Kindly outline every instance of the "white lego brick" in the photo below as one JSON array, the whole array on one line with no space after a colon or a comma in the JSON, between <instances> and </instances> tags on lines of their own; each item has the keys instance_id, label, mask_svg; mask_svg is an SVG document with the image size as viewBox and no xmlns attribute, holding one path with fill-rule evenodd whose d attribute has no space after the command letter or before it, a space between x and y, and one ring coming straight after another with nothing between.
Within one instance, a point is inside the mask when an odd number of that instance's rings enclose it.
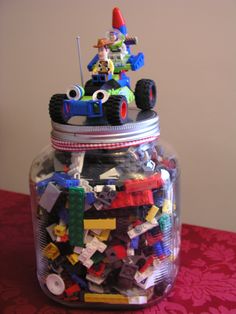
<instances>
[{"instance_id":1,"label":"white lego brick","mask_svg":"<svg viewBox=\"0 0 236 314\"><path fill-rule=\"evenodd\" d=\"M107 245L106 245L101 241L95 237L94 237L92 241L87 244L88 248L89 246L91 247L96 250L97 250L102 253L107 247Z\"/></svg>"},{"instance_id":2,"label":"white lego brick","mask_svg":"<svg viewBox=\"0 0 236 314\"><path fill-rule=\"evenodd\" d=\"M91 292L98 293L104 293L104 288L100 285L98 285L89 281L88 284L89 289Z\"/></svg>"},{"instance_id":3,"label":"white lego brick","mask_svg":"<svg viewBox=\"0 0 236 314\"><path fill-rule=\"evenodd\" d=\"M105 172L100 175L100 179L115 179L119 178L119 174L115 167Z\"/></svg>"},{"instance_id":4,"label":"white lego brick","mask_svg":"<svg viewBox=\"0 0 236 314\"><path fill-rule=\"evenodd\" d=\"M128 300L129 304L146 304L147 302L147 296L131 296L133 297L128 297Z\"/></svg>"},{"instance_id":5,"label":"white lego brick","mask_svg":"<svg viewBox=\"0 0 236 314\"><path fill-rule=\"evenodd\" d=\"M102 191L105 185L97 185L94 187L94 191L97 193L103 192ZM106 185L107 188L108 186L111 190L116 191L116 186L114 185Z\"/></svg>"},{"instance_id":6,"label":"white lego brick","mask_svg":"<svg viewBox=\"0 0 236 314\"><path fill-rule=\"evenodd\" d=\"M142 224L138 225L134 228L130 230L127 232L130 238L132 239L144 233L158 225L158 223L154 218L151 223L149 222L145 222Z\"/></svg>"},{"instance_id":7,"label":"white lego brick","mask_svg":"<svg viewBox=\"0 0 236 314\"><path fill-rule=\"evenodd\" d=\"M88 280L98 285L102 284L104 282L105 278L106 277L102 277L94 276L92 275L87 273L86 278Z\"/></svg>"},{"instance_id":8,"label":"white lego brick","mask_svg":"<svg viewBox=\"0 0 236 314\"><path fill-rule=\"evenodd\" d=\"M87 260L82 264L87 268L93 267L92 266L94 262L92 261L94 260L89 259L85 259Z\"/></svg>"},{"instance_id":9,"label":"white lego brick","mask_svg":"<svg viewBox=\"0 0 236 314\"><path fill-rule=\"evenodd\" d=\"M90 232L91 230L94 234L99 235L101 234L103 230L101 229L91 229Z\"/></svg>"},{"instance_id":10,"label":"white lego brick","mask_svg":"<svg viewBox=\"0 0 236 314\"><path fill-rule=\"evenodd\" d=\"M49 182L46 189L45 190L43 194L40 199L39 204L39 205L45 209L50 213L57 200L61 192L53 183Z\"/></svg>"},{"instance_id":11,"label":"white lego brick","mask_svg":"<svg viewBox=\"0 0 236 314\"><path fill-rule=\"evenodd\" d=\"M138 285L138 286L146 290L147 289L151 287L156 284L157 279L161 277L162 274L159 268L158 270L154 270L152 274L141 282L136 284Z\"/></svg>"},{"instance_id":12,"label":"white lego brick","mask_svg":"<svg viewBox=\"0 0 236 314\"><path fill-rule=\"evenodd\" d=\"M149 276L151 276L153 272L154 268L151 266L152 267L148 267L143 273L140 273L138 270L135 274L134 279L135 279L137 283L139 283L145 279Z\"/></svg>"}]
</instances>

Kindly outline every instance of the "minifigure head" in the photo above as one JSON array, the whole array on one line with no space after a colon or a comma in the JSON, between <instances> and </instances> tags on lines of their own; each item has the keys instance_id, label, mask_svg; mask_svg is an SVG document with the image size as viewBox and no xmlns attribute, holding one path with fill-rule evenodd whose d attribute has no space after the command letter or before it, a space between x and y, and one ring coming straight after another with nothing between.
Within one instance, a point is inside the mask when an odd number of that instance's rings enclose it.
<instances>
[{"instance_id":1,"label":"minifigure head","mask_svg":"<svg viewBox=\"0 0 236 314\"><path fill-rule=\"evenodd\" d=\"M113 42L115 42L118 38L117 33L114 31L110 31L109 34L109 39Z\"/></svg>"},{"instance_id":2,"label":"minifigure head","mask_svg":"<svg viewBox=\"0 0 236 314\"><path fill-rule=\"evenodd\" d=\"M112 42L108 40L105 38L101 39L99 39L97 45L95 45L92 47L98 48L98 52L99 60L104 61L106 61L108 59L108 55L109 51L108 44L109 46Z\"/></svg>"}]
</instances>

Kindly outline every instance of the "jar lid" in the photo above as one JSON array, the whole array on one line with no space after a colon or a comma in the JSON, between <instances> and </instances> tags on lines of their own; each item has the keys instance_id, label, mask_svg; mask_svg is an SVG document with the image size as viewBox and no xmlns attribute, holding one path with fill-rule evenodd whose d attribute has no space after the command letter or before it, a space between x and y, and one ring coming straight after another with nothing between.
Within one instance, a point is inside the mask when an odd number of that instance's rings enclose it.
<instances>
[{"instance_id":1,"label":"jar lid","mask_svg":"<svg viewBox=\"0 0 236 314\"><path fill-rule=\"evenodd\" d=\"M51 136L52 146L56 149L64 151L78 151L92 149L106 149L121 148L136 145L156 139L160 135L159 122L159 117L156 112L151 110L145 111L140 111L135 108L129 108L129 119L127 123L122 125L104 125L106 122L96 119L96 125L92 125L92 121L80 116L76 123L72 119L69 124L60 124L52 121L52 131Z\"/></svg>"}]
</instances>

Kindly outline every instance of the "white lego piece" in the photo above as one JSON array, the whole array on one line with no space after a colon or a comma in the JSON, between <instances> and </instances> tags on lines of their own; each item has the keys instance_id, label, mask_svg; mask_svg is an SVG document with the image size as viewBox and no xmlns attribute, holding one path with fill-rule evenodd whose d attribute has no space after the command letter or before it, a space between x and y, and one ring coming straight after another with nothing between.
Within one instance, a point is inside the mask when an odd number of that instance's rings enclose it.
<instances>
[{"instance_id":1,"label":"white lego piece","mask_svg":"<svg viewBox=\"0 0 236 314\"><path fill-rule=\"evenodd\" d=\"M98 285L89 281L88 284L89 289L91 292L98 293L104 293L104 288L100 285Z\"/></svg>"},{"instance_id":2,"label":"white lego piece","mask_svg":"<svg viewBox=\"0 0 236 314\"><path fill-rule=\"evenodd\" d=\"M94 191L98 193L102 192L104 187L106 186L104 185L97 185L94 187ZM116 186L114 185L106 185L107 188L108 186L111 190L116 191Z\"/></svg>"},{"instance_id":3,"label":"white lego piece","mask_svg":"<svg viewBox=\"0 0 236 314\"><path fill-rule=\"evenodd\" d=\"M161 277L162 273L161 273L160 269L156 270L154 270L152 274L141 282L136 284L138 285L138 286L146 290L147 289L151 287L156 284L157 279Z\"/></svg>"},{"instance_id":4,"label":"white lego piece","mask_svg":"<svg viewBox=\"0 0 236 314\"><path fill-rule=\"evenodd\" d=\"M55 223L47 227L46 228L47 231L53 241L56 241L57 238L55 234L54 233L54 227L58 224Z\"/></svg>"},{"instance_id":5,"label":"white lego piece","mask_svg":"<svg viewBox=\"0 0 236 314\"><path fill-rule=\"evenodd\" d=\"M91 268L94 262L92 261L94 260L88 259L82 264L86 267L89 268Z\"/></svg>"},{"instance_id":6,"label":"white lego piece","mask_svg":"<svg viewBox=\"0 0 236 314\"><path fill-rule=\"evenodd\" d=\"M137 283L139 283L145 279L149 276L151 276L153 272L154 268L155 267L149 266L151 267L148 267L145 271L141 273L138 270L135 274L134 279L135 279Z\"/></svg>"},{"instance_id":7,"label":"white lego piece","mask_svg":"<svg viewBox=\"0 0 236 314\"><path fill-rule=\"evenodd\" d=\"M94 237L92 241L88 243L86 247L90 247L94 249L95 249L95 251L97 250L102 253L104 252L107 247L108 246L101 241L95 237Z\"/></svg>"},{"instance_id":8,"label":"white lego piece","mask_svg":"<svg viewBox=\"0 0 236 314\"><path fill-rule=\"evenodd\" d=\"M127 256L134 256L135 254L135 250L132 248L128 248L127 251Z\"/></svg>"},{"instance_id":9,"label":"white lego piece","mask_svg":"<svg viewBox=\"0 0 236 314\"><path fill-rule=\"evenodd\" d=\"M80 186L84 188L85 193L92 192L93 192L93 188L89 185L89 181L88 181L84 179L80 179Z\"/></svg>"},{"instance_id":10,"label":"white lego piece","mask_svg":"<svg viewBox=\"0 0 236 314\"><path fill-rule=\"evenodd\" d=\"M91 229L90 231L95 234L98 235L100 235L101 234L103 230L101 229Z\"/></svg>"},{"instance_id":11,"label":"white lego piece","mask_svg":"<svg viewBox=\"0 0 236 314\"><path fill-rule=\"evenodd\" d=\"M151 223L149 222L145 222L142 224L138 225L134 228L130 230L127 232L130 238L132 239L139 235L140 235L153 228L158 225L158 223L154 218Z\"/></svg>"},{"instance_id":12,"label":"white lego piece","mask_svg":"<svg viewBox=\"0 0 236 314\"><path fill-rule=\"evenodd\" d=\"M115 167L105 172L100 175L100 179L115 179L119 178L119 174Z\"/></svg>"},{"instance_id":13,"label":"white lego piece","mask_svg":"<svg viewBox=\"0 0 236 314\"><path fill-rule=\"evenodd\" d=\"M90 275L92 274L87 273L86 278L88 280L98 285L102 284L104 282L105 278L106 277L101 277Z\"/></svg>"},{"instance_id":14,"label":"white lego piece","mask_svg":"<svg viewBox=\"0 0 236 314\"><path fill-rule=\"evenodd\" d=\"M84 158L85 152L79 152L75 153L72 153L71 160L70 171L69 169L68 174L73 176L77 178L80 178L80 174L81 174L84 162Z\"/></svg>"},{"instance_id":15,"label":"white lego piece","mask_svg":"<svg viewBox=\"0 0 236 314\"><path fill-rule=\"evenodd\" d=\"M81 254L82 253L83 247L75 246L73 252L79 254Z\"/></svg>"},{"instance_id":16,"label":"white lego piece","mask_svg":"<svg viewBox=\"0 0 236 314\"><path fill-rule=\"evenodd\" d=\"M130 296L132 297L128 297L128 300L129 304L146 304L147 302L147 296Z\"/></svg>"},{"instance_id":17,"label":"white lego piece","mask_svg":"<svg viewBox=\"0 0 236 314\"><path fill-rule=\"evenodd\" d=\"M40 199L39 204L39 205L45 209L50 213L57 200L61 192L53 183L49 182L46 189L45 190L43 194Z\"/></svg>"}]
</instances>

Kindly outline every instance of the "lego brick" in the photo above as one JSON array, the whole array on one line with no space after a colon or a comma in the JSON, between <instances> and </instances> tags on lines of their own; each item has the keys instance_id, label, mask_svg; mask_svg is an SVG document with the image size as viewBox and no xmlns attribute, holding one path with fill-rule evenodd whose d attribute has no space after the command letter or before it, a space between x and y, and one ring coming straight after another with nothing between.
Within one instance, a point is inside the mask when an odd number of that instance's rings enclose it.
<instances>
[{"instance_id":1,"label":"lego brick","mask_svg":"<svg viewBox=\"0 0 236 314\"><path fill-rule=\"evenodd\" d=\"M129 304L146 304L148 300L147 297L148 296L140 296L136 295L138 296L129 296L128 299Z\"/></svg>"},{"instance_id":2,"label":"lego brick","mask_svg":"<svg viewBox=\"0 0 236 314\"><path fill-rule=\"evenodd\" d=\"M64 236L66 232L66 226L64 225L55 225L54 230L54 234L60 237Z\"/></svg>"},{"instance_id":3,"label":"lego brick","mask_svg":"<svg viewBox=\"0 0 236 314\"><path fill-rule=\"evenodd\" d=\"M43 252L44 256L45 256L49 259L54 260L60 255L60 252L57 246L51 242L44 248Z\"/></svg>"},{"instance_id":4,"label":"lego brick","mask_svg":"<svg viewBox=\"0 0 236 314\"><path fill-rule=\"evenodd\" d=\"M59 172L55 172L53 175L52 180L57 184L62 187L67 188L71 187L75 187L79 186L79 180L75 179L69 175L65 173Z\"/></svg>"},{"instance_id":5,"label":"lego brick","mask_svg":"<svg viewBox=\"0 0 236 314\"><path fill-rule=\"evenodd\" d=\"M116 229L116 218L112 218L110 219L84 219L83 221L84 225L84 229L103 229L101 230L107 229L112 230Z\"/></svg>"},{"instance_id":6,"label":"lego brick","mask_svg":"<svg viewBox=\"0 0 236 314\"><path fill-rule=\"evenodd\" d=\"M141 191L133 193L128 193L124 191L121 191L117 192L115 199L113 200L111 204L107 209L119 208L136 206L149 205L154 205L152 191L150 190L144 190L146 191Z\"/></svg>"},{"instance_id":7,"label":"lego brick","mask_svg":"<svg viewBox=\"0 0 236 314\"><path fill-rule=\"evenodd\" d=\"M149 177L141 179L132 179L124 181L125 191L128 193L141 191L148 190L156 189L162 186L163 185L163 181L160 174L158 173L155 174Z\"/></svg>"},{"instance_id":8,"label":"lego brick","mask_svg":"<svg viewBox=\"0 0 236 314\"><path fill-rule=\"evenodd\" d=\"M105 294L89 293L85 293L84 296L84 301L87 302L101 303L116 304L128 304L129 302L128 297L124 296L120 294Z\"/></svg>"},{"instance_id":9,"label":"lego brick","mask_svg":"<svg viewBox=\"0 0 236 314\"><path fill-rule=\"evenodd\" d=\"M71 187L73 188L69 188L69 236L70 242L72 245L79 246L83 246L83 229L84 203L84 189L80 187L76 188L77 187Z\"/></svg>"},{"instance_id":10,"label":"lego brick","mask_svg":"<svg viewBox=\"0 0 236 314\"><path fill-rule=\"evenodd\" d=\"M73 266L74 265L79 261L79 255L75 253L68 255L67 258Z\"/></svg>"},{"instance_id":11,"label":"lego brick","mask_svg":"<svg viewBox=\"0 0 236 314\"><path fill-rule=\"evenodd\" d=\"M141 224L136 226L136 227L132 229L127 232L130 238L132 239L137 236L142 234L153 228L157 225L158 225L157 221L156 223L145 222Z\"/></svg>"},{"instance_id":12,"label":"lego brick","mask_svg":"<svg viewBox=\"0 0 236 314\"><path fill-rule=\"evenodd\" d=\"M46 189L45 190L43 194L40 199L39 204L39 205L45 209L49 212L51 212L52 209L56 202L58 198L61 193L61 192L53 183L49 182Z\"/></svg>"},{"instance_id":13,"label":"lego brick","mask_svg":"<svg viewBox=\"0 0 236 314\"><path fill-rule=\"evenodd\" d=\"M69 297L73 296L77 296L80 291L81 290L79 285L77 284L73 284L73 285L69 287L65 290L65 294Z\"/></svg>"},{"instance_id":14,"label":"lego brick","mask_svg":"<svg viewBox=\"0 0 236 314\"><path fill-rule=\"evenodd\" d=\"M151 222L155 217L159 210L159 208L157 206L153 205L148 212L148 213L145 218L147 220L145 221Z\"/></svg>"},{"instance_id":15,"label":"lego brick","mask_svg":"<svg viewBox=\"0 0 236 314\"><path fill-rule=\"evenodd\" d=\"M106 230L102 230L102 232L98 235L94 235L101 241L107 241L109 237L111 231L108 229L104 229Z\"/></svg>"},{"instance_id":16,"label":"lego brick","mask_svg":"<svg viewBox=\"0 0 236 314\"><path fill-rule=\"evenodd\" d=\"M161 230L162 232L167 231L171 228L172 224L171 217L167 214L163 214L159 219L158 217L158 222Z\"/></svg>"}]
</instances>

